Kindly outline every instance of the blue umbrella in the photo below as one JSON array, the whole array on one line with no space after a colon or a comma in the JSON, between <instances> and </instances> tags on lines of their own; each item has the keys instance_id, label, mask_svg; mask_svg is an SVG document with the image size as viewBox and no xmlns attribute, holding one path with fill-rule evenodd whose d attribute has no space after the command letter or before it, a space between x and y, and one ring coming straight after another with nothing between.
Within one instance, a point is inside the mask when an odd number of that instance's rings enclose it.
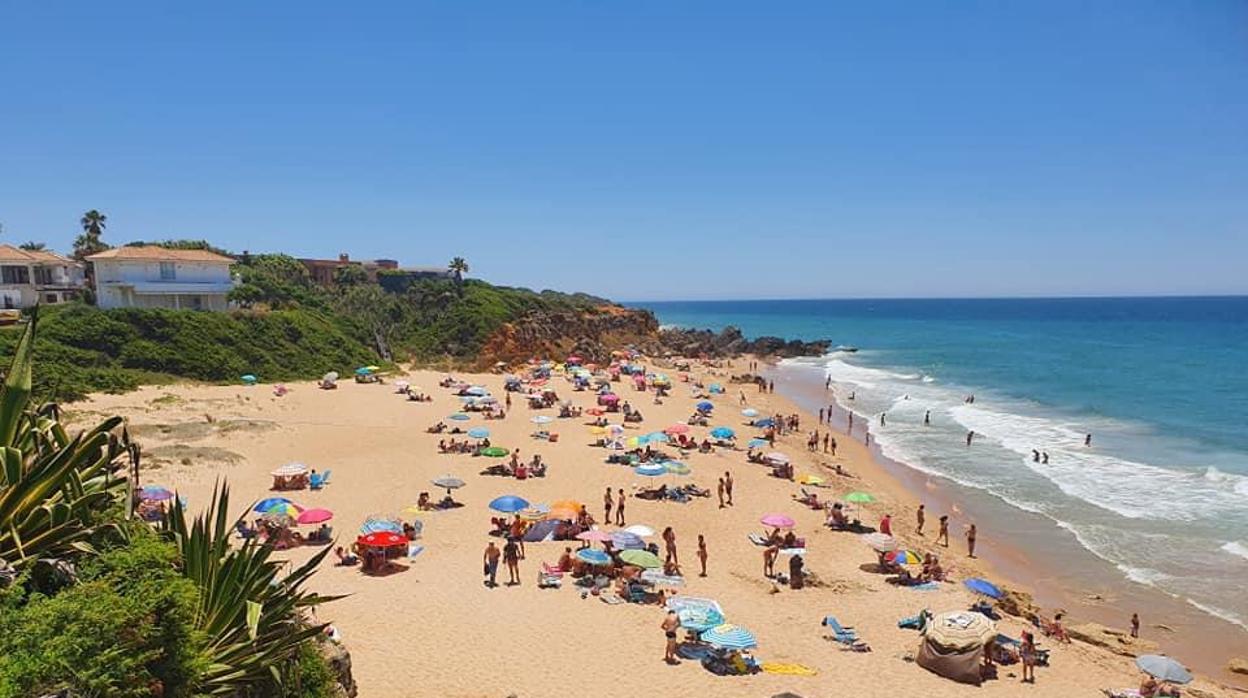
<instances>
[{"instance_id":1,"label":"blue umbrella","mask_svg":"<svg viewBox=\"0 0 1248 698\"><path fill-rule=\"evenodd\" d=\"M282 497L271 497L260 501L253 509L254 512L263 513L277 506L285 504L293 504L292 500Z\"/></svg>"},{"instance_id":2,"label":"blue umbrella","mask_svg":"<svg viewBox=\"0 0 1248 698\"><path fill-rule=\"evenodd\" d=\"M403 529L402 525L399 521L376 516L370 516L361 527L360 531L362 535L367 535L371 533L388 532L403 534ZM419 528L421 523L417 521L413 524Z\"/></svg>"},{"instance_id":3,"label":"blue umbrella","mask_svg":"<svg viewBox=\"0 0 1248 698\"><path fill-rule=\"evenodd\" d=\"M988 597L994 599L1000 599L1004 594L1000 588L988 581L981 578L969 578L964 581L964 586L974 592Z\"/></svg>"},{"instance_id":4,"label":"blue umbrella","mask_svg":"<svg viewBox=\"0 0 1248 698\"><path fill-rule=\"evenodd\" d=\"M488 394L488 390L483 387L479 386L473 386L468 388L464 391L465 395L472 396L484 396Z\"/></svg>"},{"instance_id":5,"label":"blue umbrella","mask_svg":"<svg viewBox=\"0 0 1248 698\"><path fill-rule=\"evenodd\" d=\"M252 384L257 383L258 379L255 375L251 374L245 374L241 376L241 380L247 384Z\"/></svg>"},{"instance_id":6,"label":"blue umbrella","mask_svg":"<svg viewBox=\"0 0 1248 698\"><path fill-rule=\"evenodd\" d=\"M766 428L775 426L775 421L771 418L766 418L754 421L752 424L756 427Z\"/></svg>"},{"instance_id":7,"label":"blue umbrella","mask_svg":"<svg viewBox=\"0 0 1248 698\"><path fill-rule=\"evenodd\" d=\"M633 471L638 475L649 477L655 477L667 474L668 470L664 465L656 463L647 463L637 466Z\"/></svg>"},{"instance_id":8,"label":"blue umbrella","mask_svg":"<svg viewBox=\"0 0 1248 698\"><path fill-rule=\"evenodd\" d=\"M701 639L710 644L726 649L743 650L757 647L757 641L754 635L748 630L740 626L725 623L712 628L702 633Z\"/></svg>"},{"instance_id":9,"label":"blue umbrella","mask_svg":"<svg viewBox=\"0 0 1248 698\"><path fill-rule=\"evenodd\" d=\"M711 383L708 387L709 390L714 393L718 393L723 392L723 386L719 383Z\"/></svg>"},{"instance_id":10,"label":"blue umbrella","mask_svg":"<svg viewBox=\"0 0 1248 698\"><path fill-rule=\"evenodd\" d=\"M363 376L365 375L369 375L373 373L372 369L365 367L360 367L355 370L355 374Z\"/></svg>"},{"instance_id":11,"label":"blue umbrella","mask_svg":"<svg viewBox=\"0 0 1248 698\"><path fill-rule=\"evenodd\" d=\"M490 509L504 513L516 513L529 507L530 505L528 501L520 497L513 495L505 495L492 500L488 505Z\"/></svg>"},{"instance_id":12,"label":"blue umbrella","mask_svg":"<svg viewBox=\"0 0 1248 698\"><path fill-rule=\"evenodd\" d=\"M1158 680L1181 684L1186 684L1194 679L1185 667L1176 661L1168 657L1160 655L1144 655L1137 658L1136 663L1140 669Z\"/></svg>"},{"instance_id":13,"label":"blue umbrella","mask_svg":"<svg viewBox=\"0 0 1248 698\"><path fill-rule=\"evenodd\" d=\"M713 607L690 607L678 609L677 614L681 627L697 632L705 632L724 624L725 620L722 614Z\"/></svg>"},{"instance_id":14,"label":"blue umbrella","mask_svg":"<svg viewBox=\"0 0 1248 698\"><path fill-rule=\"evenodd\" d=\"M139 493L140 498L146 501L166 501L174 498L174 493L166 488L152 485L142 486Z\"/></svg>"},{"instance_id":15,"label":"blue umbrella","mask_svg":"<svg viewBox=\"0 0 1248 698\"><path fill-rule=\"evenodd\" d=\"M747 448L760 448L769 445L769 443L767 440L759 438L755 438L750 440L747 444Z\"/></svg>"},{"instance_id":16,"label":"blue umbrella","mask_svg":"<svg viewBox=\"0 0 1248 698\"><path fill-rule=\"evenodd\" d=\"M741 411L741 414L746 417L749 418L757 417L759 414L758 410L751 408L746 408Z\"/></svg>"},{"instance_id":17,"label":"blue umbrella","mask_svg":"<svg viewBox=\"0 0 1248 698\"><path fill-rule=\"evenodd\" d=\"M612 544L615 548L620 550L633 549L643 549L646 547L644 542L641 537L633 533L626 531L615 531L610 534Z\"/></svg>"},{"instance_id":18,"label":"blue umbrella","mask_svg":"<svg viewBox=\"0 0 1248 698\"><path fill-rule=\"evenodd\" d=\"M577 551L576 556L584 562L593 565L605 565L611 563L611 558L603 551L591 548L586 548Z\"/></svg>"},{"instance_id":19,"label":"blue umbrella","mask_svg":"<svg viewBox=\"0 0 1248 698\"><path fill-rule=\"evenodd\" d=\"M647 434L638 442L642 443L668 443L671 439L666 433L660 432L652 432L654 433Z\"/></svg>"},{"instance_id":20,"label":"blue umbrella","mask_svg":"<svg viewBox=\"0 0 1248 698\"><path fill-rule=\"evenodd\" d=\"M462 413L455 413L448 416L448 419L459 421L465 421L470 419L470 415L460 412Z\"/></svg>"},{"instance_id":21,"label":"blue umbrella","mask_svg":"<svg viewBox=\"0 0 1248 698\"><path fill-rule=\"evenodd\" d=\"M735 431L728 427L722 425L711 430L711 436L718 439L730 439L735 437Z\"/></svg>"},{"instance_id":22,"label":"blue umbrella","mask_svg":"<svg viewBox=\"0 0 1248 698\"><path fill-rule=\"evenodd\" d=\"M696 409L701 412L708 412L713 411L714 407L713 403L706 401L702 401L696 404Z\"/></svg>"},{"instance_id":23,"label":"blue umbrella","mask_svg":"<svg viewBox=\"0 0 1248 698\"><path fill-rule=\"evenodd\" d=\"M468 436L477 439L483 439L488 437L490 433L488 428L483 427L475 427L468 430Z\"/></svg>"}]
</instances>

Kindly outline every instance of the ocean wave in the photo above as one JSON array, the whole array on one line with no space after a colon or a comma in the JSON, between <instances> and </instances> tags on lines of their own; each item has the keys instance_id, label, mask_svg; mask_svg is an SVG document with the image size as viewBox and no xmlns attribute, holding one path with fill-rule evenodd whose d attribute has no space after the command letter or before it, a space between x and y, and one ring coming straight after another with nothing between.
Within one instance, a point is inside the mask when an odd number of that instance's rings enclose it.
<instances>
[{"instance_id":1,"label":"ocean wave","mask_svg":"<svg viewBox=\"0 0 1248 698\"><path fill-rule=\"evenodd\" d=\"M1248 559L1248 545L1237 541L1232 541L1224 544L1220 549L1227 552L1245 559Z\"/></svg>"},{"instance_id":2,"label":"ocean wave","mask_svg":"<svg viewBox=\"0 0 1248 698\"><path fill-rule=\"evenodd\" d=\"M1210 605L1201 603L1190 598L1185 598L1186 602L1196 608L1208 614L1216 617L1248 630L1248 622L1242 617L1232 612Z\"/></svg>"}]
</instances>

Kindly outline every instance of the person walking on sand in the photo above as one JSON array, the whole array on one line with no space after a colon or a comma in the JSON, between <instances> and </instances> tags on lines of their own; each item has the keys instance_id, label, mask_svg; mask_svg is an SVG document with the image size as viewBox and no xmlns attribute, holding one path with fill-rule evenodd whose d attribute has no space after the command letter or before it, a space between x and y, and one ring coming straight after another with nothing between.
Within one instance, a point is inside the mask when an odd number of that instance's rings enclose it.
<instances>
[{"instance_id":1,"label":"person walking on sand","mask_svg":"<svg viewBox=\"0 0 1248 698\"><path fill-rule=\"evenodd\" d=\"M662 538L665 544L665 551L666 557L665 562L673 562L679 564L676 546L676 537L672 526L667 526L662 533Z\"/></svg>"},{"instance_id":2,"label":"person walking on sand","mask_svg":"<svg viewBox=\"0 0 1248 698\"><path fill-rule=\"evenodd\" d=\"M669 610L661 624L661 628L665 636L665 652L663 661L670 665L675 665L680 663L676 656L677 638L677 631L680 626L679 618L674 610Z\"/></svg>"},{"instance_id":3,"label":"person walking on sand","mask_svg":"<svg viewBox=\"0 0 1248 698\"><path fill-rule=\"evenodd\" d=\"M1140 621L1138 613L1133 613L1130 621L1131 627L1131 634L1130 632L1132 638L1139 638L1139 633Z\"/></svg>"},{"instance_id":4,"label":"person walking on sand","mask_svg":"<svg viewBox=\"0 0 1248 698\"><path fill-rule=\"evenodd\" d=\"M825 433L823 437L823 452L828 453L829 451L830 433Z\"/></svg>"},{"instance_id":5,"label":"person walking on sand","mask_svg":"<svg viewBox=\"0 0 1248 698\"><path fill-rule=\"evenodd\" d=\"M519 555L519 547L516 542L516 538L509 538L503 549L503 559L508 568L509 578L508 586L520 585L520 578L518 569Z\"/></svg>"},{"instance_id":6,"label":"person walking on sand","mask_svg":"<svg viewBox=\"0 0 1248 698\"><path fill-rule=\"evenodd\" d=\"M1028 631L1022 631L1019 654L1022 667L1022 682L1029 683L1035 683L1035 675L1034 671L1036 660L1036 652L1034 640L1034 635Z\"/></svg>"},{"instance_id":7,"label":"person walking on sand","mask_svg":"<svg viewBox=\"0 0 1248 698\"><path fill-rule=\"evenodd\" d=\"M733 479L730 472L726 471L724 481L726 498L728 506L733 506Z\"/></svg>"},{"instance_id":8,"label":"person walking on sand","mask_svg":"<svg viewBox=\"0 0 1248 698\"><path fill-rule=\"evenodd\" d=\"M943 515L939 517L939 523L938 536L936 540L936 544L941 544L948 549L949 545L948 515Z\"/></svg>"},{"instance_id":9,"label":"person walking on sand","mask_svg":"<svg viewBox=\"0 0 1248 698\"><path fill-rule=\"evenodd\" d=\"M625 498L626 496L624 491L621 487L618 491L618 496L616 504L616 526L625 526Z\"/></svg>"},{"instance_id":10,"label":"person walking on sand","mask_svg":"<svg viewBox=\"0 0 1248 698\"><path fill-rule=\"evenodd\" d=\"M847 434L852 434L854 421L854 413L851 411L847 411Z\"/></svg>"},{"instance_id":11,"label":"person walking on sand","mask_svg":"<svg viewBox=\"0 0 1248 698\"><path fill-rule=\"evenodd\" d=\"M720 509L725 508L725 483L724 478L718 478L717 490L718 500Z\"/></svg>"},{"instance_id":12,"label":"person walking on sand","mask_svg":"<svg viewBox=\"0 0 1248 698\"><path fill-rule=\"evenodd\" d=\"M837 442L835 437L830 437L830 453L832 456L836 456L837 450Z\"/></svg>"},{"instance_id":13,"label":"person walking on sand","mask_svg":"<svg viewBox=\"0 0 1248 698\"><path fill-rule=\"evenodd\" d=\"M968 553L968 557L975 558L975 548L977 533L977 526L973 523L969 525L966 534Z\"/></svg>"},{"instance_id":14,"label":"person walking on sand","mask_svg":"<svg viewBox=\"0 0 1248 698\"><path fill-rule=\"evenodd\" d=\"M824 421L825 412L823 408L820 408L819 413L819 422L821 425Z\"/></svg>"},{"instance_id":15,"label":"person walking on sand","mask_svg":"<svg viewBox=\"0 0 1248 698\"><path fill-rule=\"evenodd\" d=\"M493 588L497 586L496 579L498 564L501 552L492 539L488 544L483 555L483 561L484 573L486 577L485 584L488 588Z\"/></svg>"},{"instance_id":16,"label":"person walking on sand","mask_svg":"<svg viewBox=\"0 0 1248 698\"><path fill-rule=\"evenodd\" d=\"M763 552L764 570L764 577L771 578L775 576L774 568L775 562L778 556L780 547L776 544L771 544L765 548Z\"/></svg>"},{"instance_id":17,"label":"person walking on sand","mask_svg":"<svg viewBox=\"0 0 1248 698\"><path fill-rule=\"evenodd\" d=\"M604 495L604 522L609 524L612 520L613 501L612 494L610 487L607 486Z\"/></svg>"},{"instance_id":18,"label":"person walking on sand","mask_svg":"<svg viewBox=\"0 0 1248 698\"><path fill-rule=\"evenodd\" d=\"M697 554L700 564L701 569L699 577L706 577L707 573L706 569L708 554L706 545L703 534L698 534L698 547Z\"/></svg>"},{"instance_id":19,"label":"person walking on sand","mask_svg":"<svg viewBox=\"0 0 1248 698\"><path fill-rule=\"evenodd\" d=\"M925 505L921 502L916 511L916 521L917 519L916 533L920 536L924 536L923 530L925 523Z\"/></svg>"},{"instance_id":20,"label":"person walking on sand","mask_svg":"<svg viewBox=\"0 0 1248 698\"><path fill-rule=\"evenodd\" d=\"M891 514L886 513L881 520L879 526L879 532L885 535L892 536L891 527Z\"/></svg>"}]
</instances>

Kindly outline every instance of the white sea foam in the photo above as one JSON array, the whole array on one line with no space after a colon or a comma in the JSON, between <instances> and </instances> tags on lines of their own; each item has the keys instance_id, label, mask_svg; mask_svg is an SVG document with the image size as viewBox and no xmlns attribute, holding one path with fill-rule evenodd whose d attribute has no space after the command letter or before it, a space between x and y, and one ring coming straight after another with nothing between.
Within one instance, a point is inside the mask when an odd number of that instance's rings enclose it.
<instances>
[{"instance_id":1,"label":"white sea foam","mask_svg":"<svg viewBox=\"0 0 1248 698\"><path fill-rule=\"evenodd\" d=\"M1200 610L1210 615L1214 616L1248 630L1248 622L1242 617L1232 612L1213 606L1207 604L1203 604L1190 598L1186 598L1187 603Z\"/></svg>"},{"instance_id":2,"label":"white sea foam","mask_svg":"<svg viewBox=\"0 0 1248 698\"><path fill-rule=\"evenodd\" d=\"M1232 541L1224 544L1220 549L1227 552L1242 558L1248 559L1248 545L1237 541Z\"/></svg>"}]
</instances>

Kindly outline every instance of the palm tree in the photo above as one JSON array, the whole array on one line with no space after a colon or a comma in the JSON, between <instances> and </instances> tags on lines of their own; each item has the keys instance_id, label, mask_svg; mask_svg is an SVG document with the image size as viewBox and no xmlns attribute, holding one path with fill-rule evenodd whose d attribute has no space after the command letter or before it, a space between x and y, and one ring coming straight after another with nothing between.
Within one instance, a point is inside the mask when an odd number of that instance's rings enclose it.
<instances>
[{"instance_id":1,"label":"palm tree","mask_svg":"<svg viewBox=\"0 0 1248 698\"><path fill-rule=\"evenodd\" d=\"M80 261L89 256L108 249L108 245L101 240L102 233L106 225L107 216L94 209L83 214L80 223L84 232L76 238L73 247L73 257Z\"/></svg>"},{"instance_id":2,"label":"palm tree","mask_svg":"<svg viewBox=\"0 0 1248 698\"><path fill-rule=\"evenodd\" d=\"M46 250L46 244L41 242L29 241L19 245L20 249L28 251L42 251Z\"/></svg>"},{"instance_id":3,"label":"palm tree","mask_svg":"<svg viewBox=\"0 0 1248 698\"><path fill-rule=\"evenodd\" d=\"M462 295L463 281L463 274L469 272L469 266L464 258L456 256L450 262L447 269L454 274L457 289Z\"/></svg>"}]
</instances>

